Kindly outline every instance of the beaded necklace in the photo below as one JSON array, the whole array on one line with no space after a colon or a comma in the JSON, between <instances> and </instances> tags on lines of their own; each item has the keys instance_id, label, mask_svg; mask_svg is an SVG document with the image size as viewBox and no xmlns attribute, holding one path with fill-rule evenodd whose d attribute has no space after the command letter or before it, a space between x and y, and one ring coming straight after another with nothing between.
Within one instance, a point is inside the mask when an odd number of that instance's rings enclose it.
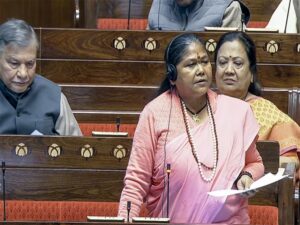
<instances>
[{"instance_id":1,"label":"beaded necklace","mask_svg":"<svg viewBox=\"0 0 300 225\"><path fill-rule=\"evenodd\" d=\"M190 145L191 145L192 153L197 163L200 174L200 175L204 181L208 182L212 181L213 178L216 172L216 168L217 166L219 149L218 148L218 140L216 130L215 122L211 107L209 100L207 100L208 108L208 114L211 133L213 141L214 157L213 167L209 167L204 164L204 163L200 162L200 158L195 148L194 142L191 133L187 115L187 109L185 103L181 99L181 104L182 108L184 121ZM207 177L204 175L203 168L201 167L205 167L207 170L211 170L211 174Z\"/></svg>"}]
</instances>

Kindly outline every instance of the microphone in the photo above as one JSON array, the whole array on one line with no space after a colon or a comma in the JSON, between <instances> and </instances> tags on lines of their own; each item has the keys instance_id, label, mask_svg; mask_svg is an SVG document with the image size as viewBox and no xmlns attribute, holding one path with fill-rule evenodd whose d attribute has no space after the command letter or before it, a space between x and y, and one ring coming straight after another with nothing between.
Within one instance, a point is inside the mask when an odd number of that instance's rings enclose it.
<instances>
[{"instance_id":1,"label":"microphone","mask_svg":"<svg viewBox=\"0 0 300 225\"><path fill-rule=\"evenodd\" d=\"M128 16L127 21L128 19L127 30L131 29L130 28L130 21L131 17L130 19L131 15L131 0L129 0L129 7L128 12Z\"/></svg>"},{"instance_id":2,"label":"microphone","mask_svg":"<svg viewBox=\"0 0 300 225\"><path fill-rule=\"evenodd\" d=\"M292 0L289 0L288 8L287 13L286 20L285 24L284 33L286 33L288 20L289 16L291 1Z\"/></svg>"},{"instance_id":3,"label":"microphone","mask_svg":"<svg viewBox=\"0 0 300 225\"><path fill-rule=\"evenodd\" d=\"M120 119L121 121L120 117L118 117L116 118L116 122L117 132L121 131L120 130Z\"/></svg>"},{"instance_id":4,"label":"microphone","mask_svg":"<svg viewBox=\"0 0 300 225\"><path fill-rule=\"evenodd\" d=\"M6 170L5 166L5 162L3 160L2 162L2 185L3 201L3 221L6 221L6 197L5 182L5 170Z\"/></svg>"},{"instance_id":5,"label":"microphone","mask_svg":"<svg viewBox=\"0 0 300 225\"><path fill-rule=\"evenodd\" d=\"M159 0L158 14L158 30L162 30L162 28L160 26L160 10L161 4L161 0Z\"/></svg>"},{"instance_id":6,"label":"microphone","mask_svg":"<svg viewBox=\"0 0 300 225\"><path fill-rule=\"evenodd\" d=\"M241 27L242 25L241 30L243 32L245 32L245 15L242 11L241 20Z\"/></svg>"},{"instance_id":7,"label":"microphone","mask_svg":"<svg viewBox=\"0 0 300 225\"><path fill-rule=\"evenodd\" d=\"M167 217L169 217L169 184L171 169L171 164L169 163L168 162L166 171L167 173Z\"/></svg>"},{"instance_id":8,"label":"microphone","mask_svg":"<svg viewBox=\"0 0 300 225\"><path fill-rule=\"evenodd\" d=\"M127 201L127 222L129 223L130 212L131 208L131 201Z\"/></svg>"}]
</instances>

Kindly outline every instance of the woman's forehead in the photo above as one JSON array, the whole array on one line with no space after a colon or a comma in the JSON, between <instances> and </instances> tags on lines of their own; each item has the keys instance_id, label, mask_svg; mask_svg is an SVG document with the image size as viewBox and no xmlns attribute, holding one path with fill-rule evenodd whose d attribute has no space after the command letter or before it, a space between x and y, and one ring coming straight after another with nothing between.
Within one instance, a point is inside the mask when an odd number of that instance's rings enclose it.
<instances>
[{"instance_id":1,"label":"woman's forehead","mask_svg":"<svg viewBox=\"0 0 300 225\"><path fill-rule=\"evenodd\" d=\"M185 52L183 55L186 57L192 55L207 55L206 49L205 48L201 43L197 42L194 42L190 44L186 47Z\"/></svg>"},{"instance_id":2,"label":"woman's forehead","mask_svg":"<svg viewBox=\"0 0 300 225\"><path fill-rule=\"evenodd\" d=\"M236 40L232 41L228 41L223 43L219 50L217 54L220 55L226 55L230 54L231 55L233 54L237 56L247 56L246 52L245 47L240 41Z\"/></svg>"}]
</instances>

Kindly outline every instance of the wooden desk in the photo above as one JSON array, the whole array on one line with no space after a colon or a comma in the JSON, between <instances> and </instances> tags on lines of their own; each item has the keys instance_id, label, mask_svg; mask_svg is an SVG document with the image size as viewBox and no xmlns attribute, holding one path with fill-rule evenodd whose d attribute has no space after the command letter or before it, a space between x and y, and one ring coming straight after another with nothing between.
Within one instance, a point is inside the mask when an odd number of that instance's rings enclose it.
<instances>
[{"instance_id":1,"label":"wooden desk","mask_svg":"<svg viewBox=\"0 0 300 225\"><path fill-rule=\"evenodd\" d=\"M33 136L11 135L0 135L0 155L1 161L5 163L2 167L2 173L0 174L1 182L3 177L3 171L5 171L5 194L6 200L54 201L101 202L118 202L123 188L123 180L125 173L131 148L132 138L108 138L57 136ZM249 199L251 204L260 205L269 205L278 207L279 213L280 224L284 224L283 221L294 221L294 167L287 167L287 173L290 174L289 178L260 189L260 191L254 197ZM277 142L259 142L257 146L264 162L266 172L276 173L279 165L279 146ZM1 189L0 200L3 196L3 189Z\"/></svg>"}]
</instances>

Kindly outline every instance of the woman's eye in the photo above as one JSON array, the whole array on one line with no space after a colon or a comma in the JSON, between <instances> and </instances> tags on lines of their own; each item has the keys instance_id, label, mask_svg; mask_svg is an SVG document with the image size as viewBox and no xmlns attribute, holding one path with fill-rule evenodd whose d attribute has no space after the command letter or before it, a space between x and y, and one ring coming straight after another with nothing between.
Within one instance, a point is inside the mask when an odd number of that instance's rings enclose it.
<instances>
[{"instance_id":1,"label":"woman's eye","mask_svg":"<svg viewBox=\"0 0 300 225\"><path fill-rule=\"evenodd\" d=\"M233 63L237 66L235 67L239 67L238 68L242 66L244 64L241 62L235 62Z\"/></svg>"},{"instance_id":2,"label":"woman's eye","mask_svg":"<svg viewBox=\"0 0 300 225\"><path fill-rule=\"evenodd\" d=\"M218 61L218 63L219 65L223 66L228 62L224 61Z\"/></svg>"},{"instance_id":3,"label":"woman's eye","mask_svg":"<svg viewBox=\"0 0 300 225\"><path fill-rule=\"evenodd\" d=\"M190 63L186 66L191 67L193 67L197 64L193 62L194 63Z\"/></svg>"}]
</instances>

